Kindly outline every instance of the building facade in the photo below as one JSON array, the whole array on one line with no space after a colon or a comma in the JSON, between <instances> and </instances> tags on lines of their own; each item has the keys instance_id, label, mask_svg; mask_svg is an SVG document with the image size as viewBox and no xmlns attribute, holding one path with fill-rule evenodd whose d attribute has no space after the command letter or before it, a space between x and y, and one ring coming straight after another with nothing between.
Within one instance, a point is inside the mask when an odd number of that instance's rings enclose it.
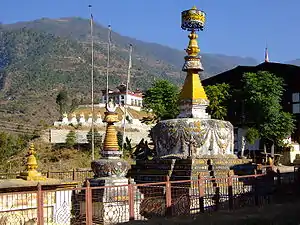
<instances>
[{"instance_id":1,"label":"building facade","mask_svg":"<svg viewBox=\"0 0 300 225\"><path fill-rule=\"evenodd\" d=\"M238 66L235 68L204 80L202 82L204 86L225 83L229 84L231 89L241 89L242 83L243 74L249 72L267 71L277 76L282 78L284 81L284 92L282 98L282 106L284 111L292 113L296 122L295 126L296 128L294 132L291 136L292 141L299 142L300 132L300 67L292 65L279 63L269 62L268 60L264 60L266 61L256 66ZM231 122L236 128L236 132L237 140L236 142L240 142L241 137L238 137L241 132L239 131L244 123L248 113L244 109L245 101L240 95L236 94L237 95L233 96L228 104L228 113L225 119ZM250 148L261 148L256 142L256 146Z\"/></svg>"},{"instance_id":2,"label":"building facade","mask_svg":"<svg viewBox=\"0 0 300 225\"><path fill-rule=\"evenodd\" d=\"M137 89L137 90L134 91L128 90L128 95L126 95L126 85L122 84L121 84L114 90L109 89L108 92L108 96L109 100L111 99L117 104L122 105L120 106L126 105L138 107L142 107L143 101L143 95L141 91ZM107 98L106 90L102 90L102 92L101 103L104 104L106 103L106 96Z\"/></svg>"}]
</instances>

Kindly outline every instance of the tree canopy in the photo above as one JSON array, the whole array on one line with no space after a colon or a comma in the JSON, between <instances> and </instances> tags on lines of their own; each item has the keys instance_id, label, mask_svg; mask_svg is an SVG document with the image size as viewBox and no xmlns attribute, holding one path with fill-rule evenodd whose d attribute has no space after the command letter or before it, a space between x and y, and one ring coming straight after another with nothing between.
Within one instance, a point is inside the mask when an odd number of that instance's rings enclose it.
<instances>
[{"instance_id":1,"label":"tree canopy","mask_svg":"<svg viewBox=\"0 0 300 225\"><path fill-rule=\"evenodd\" d=\"M58 94L56 98L56 103L57 103L59 107L60 113L61 114L65 113L67 109L67 104L69 99L68 96L67 91L63 90L61 90Z\"/></svg>"},{"instance_id":2,"label":"tree canopy","mask_svg":"<svg viewBox=\"0 0 300 225\"><path fill-rule=\"evenodd\" d=\"M179 93L179 89L177 86L166 80L159 80L155 81L151 88L149 88L146 92L144 96L143 105L146 110L148 110L152 109L153 112L159 120L170 119L176 118L179 112L178 101Z\"/></svg>"},{"instance_id":3,"label":"tree canopy","mask_svg":"<svg viewBox=\"0 0 300 225\"><path fill-rule=\"evenodd\" d=\"M102 136L95 127L94 129L94 143L95 147L101 147L102 145ZM87 140L90 145L92 144L92 129L90 129L90 130L87 134Z\"/></svg>"},{"instance_id":4,"label":"tree canopy","mask_svg":"<svg viewBox=\"0 0 300 225\"><path fill-rule=\"evenodd\" d=\"M72 130L70 131L69 132L66 137L66 147L71 148L73 148L76 143L76 133Z\"/></svg>"},{"instance_id":5,"label":"tree canopy","mask_svg":"<svg viewBox=\"0 0 300 225\"><path fill-rule=\"evenodd\" d=\"M205 91L208 97L210 103L207 109L208 113L210 114L213 119L217 119L224 120L227 114L227 104L228 98L229 100L231 96L230 91L230 86L225 83L221 83L223 84L209 85L205 87Z\"/></svg>"},{"instance_id":6,"label":"tree canopy","mask_svg":"<svg viewBox=\"0 0 300 225\"><path fill-rule=\"evenodd\" d=\"M258 132L260 137L271 142L279 144L281 140L285 138L291 134L294 128L294 121L290 113L284 112L281 104L284 87L284 83L282 78L278 77L273 74L266 71L260 71L256 73L246 73L243 75L244 91L244 96L247 101L245 105L247 113L247 119L248 123L252 129L252 134L255 128Z\"/></svg>"}]
</instances>

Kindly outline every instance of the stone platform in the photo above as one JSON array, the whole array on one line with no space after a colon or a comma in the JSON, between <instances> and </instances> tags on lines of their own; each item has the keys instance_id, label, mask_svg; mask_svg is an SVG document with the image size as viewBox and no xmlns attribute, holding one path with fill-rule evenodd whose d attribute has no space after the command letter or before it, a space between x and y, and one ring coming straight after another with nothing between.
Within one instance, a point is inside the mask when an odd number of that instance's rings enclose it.
<instances>
[{"instance_id":1,"label":"stone platform","mask_svg":"<svg viewBox=\"0 0 300 225\"><path fill-rule=\"evenodd\" d=\"M251 164L250 160L246 159L239 159L233 156L227 157L227 158L223 156L219 158L215 157L207 157L199 159L194 159L190 158L184 159L164 159L142 160L137 160L136 165L132 165L132 167L127 176L134 178L135 182L140 183L162 182L166 180L166 176L170 176L170 180L197 180L199 175L203 178L215 178L227 176L233 174L239 173L240 170L234 170L238 165L242 168L247 168L248 172L254 172L256 166Z\"/></svg>"}]
</instances>

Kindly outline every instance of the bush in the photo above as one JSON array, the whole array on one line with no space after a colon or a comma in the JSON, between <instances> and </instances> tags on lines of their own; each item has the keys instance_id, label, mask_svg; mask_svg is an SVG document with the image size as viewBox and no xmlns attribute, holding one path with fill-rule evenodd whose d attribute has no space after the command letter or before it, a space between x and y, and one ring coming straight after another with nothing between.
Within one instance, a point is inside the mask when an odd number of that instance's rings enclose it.
<instances>
[{"instance_id":1,"label":"bush","mask_svg":"<svg viewBox=\"0 0 300 225\"><path fill-rule=\"evenodd\" d=\"M66 147L71 148L73 148L76 142L76 136L75 132L71 130L67 135L66 142Z\"/></svg>"}]
</instances>

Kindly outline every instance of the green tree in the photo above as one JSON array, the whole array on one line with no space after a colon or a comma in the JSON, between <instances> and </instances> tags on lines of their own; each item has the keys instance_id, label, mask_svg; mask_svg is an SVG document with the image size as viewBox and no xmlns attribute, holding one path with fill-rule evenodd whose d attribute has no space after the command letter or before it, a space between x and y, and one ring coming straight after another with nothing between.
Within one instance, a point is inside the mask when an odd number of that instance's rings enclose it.
<instances>
[{"instance_id":1,"label":"green tree","mask_svg":"<svg viewBox=\"0 0 300 225\"><path fill-rule=\"evenodd\" d=\"M256 73L245 73L243 77L244 87L244 96L247 101L246 105L247 119L248 124L250 124L252 134L259 133L260 138L261 138L267 142L271 143L271 154L274 155L274 144L280 145L281 141L292 133L294 128L294 121L291 114L283 111L281 104L284 89L283 79L273 74L266 71L260 71ZM255 128L257 132L254 131Z\"/></svg>"},{"instance_id":2,"label":"green tree","mask_svg":"<svg viewBox=\"0 0 300 225\"><path fill-rule=\"evenodd\" d=\"M28 142L30 141L32 137L28 135L15 135L4 132L0 132L0 156L1 154L0 162L4 162L10 157L16 154L20 151L27 147Z\"/></svg>"},{"instance_id":3,"label":"green tree","mask_svg":"<svg viewBox=\"0 0 300 225\"><path fill-rule=\"evenodd\" d=\"M209 85L205 87L204 88L210 102L208 108L207 107L208 112L211 116L213 119L217 119L224 120L227 114L227 102L231 97L230 90L230 86L225 83L221 83L223 84Z\"/></svg>"},{"instance_id":4,"label":"green tree","mask_svg":"<svg viewBox=\"0 0 300 225\"><path fill-rule=\"evenodd\" d=\"M69 148L73 148L76 142L76 135L74 131L72 130L67 134L66 141L66 146Z\"/></svg>"},{"instance_id":5,"label":"green tree","mask_svg":"<svg viewBox=\"0 0 300 225\"><path fill-rule=\"evenodd\" d=\"M101 135L95 127L94 129L94 146L97 147L101 147L102 145L102 137ZM90 129L90 130L87 134L87 140L89 144L92 144L92 129Z\"/></svg>"},{"instance_id":6,"label":"green tree","mask_svg":"<svg viewBox=\"0 0 300 225\"><path fill-rule=\"evenodd\" d=\"M117 137L119 148L120 149L122 149L123 145L122 147L123 139L123 132L119 131L117 133Z\"/></svg>"},{"instance_id":7,"label":"green tree","mask_svg":"<svg viewBox=\"0 0 300 225\"><path fill-rule=\"evenodd\" d=\"M66 91L65 90L61 90L58 94L56 98L56 103L58 104L61 116L64 112L68 111L67 110L68 96L68 95Z\"/></svg>"},{"instance_id":8,"label":"green tree","mask_svg":"<svg viewBox=\"0 0 300 225\"><path fill-rule=\"evenodd\" d=\"M72 99L71 104L69 108L69 112L73 112L78 106L79 104L79 100L77 98L73 98L75 99Z\"/></svg>"},{"instance_id":9,"label":"green tree","mask_svg":"<svg viewBox=\"0 0 300 225\"><path fill-rule=\"evenodd\" d=\"M133 147L131 143L131 139L130 139L127 137L126 137L123 150L123 157L126 158L131 158L131 160L134 156L135 147Z\"/></svg>"},{"instance_id":10,"label":"green tree","mask_svg":"<svg viewBox=\"0 0 300 225\"><path fill-rule=\"evenodd\" d=\"M176 118L179 112L178 103L179 92L179 88L177 86L166 80L157 80L152 86L152 87L147 90L144 97L143 104L144 108L149 111L151 109L158 119L160 120Z\"/></svg>"}]
</instances>

